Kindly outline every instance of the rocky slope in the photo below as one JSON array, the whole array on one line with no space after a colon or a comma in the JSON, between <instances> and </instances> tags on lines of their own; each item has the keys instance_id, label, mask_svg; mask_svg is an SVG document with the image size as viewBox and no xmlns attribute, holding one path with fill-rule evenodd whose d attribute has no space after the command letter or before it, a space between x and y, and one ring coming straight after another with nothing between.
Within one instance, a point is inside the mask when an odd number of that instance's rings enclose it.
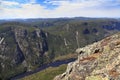
<instances>
[{"instance_id":1,"label":"rocky slope","mask_svg":"<svg viewBox=\"0 0 120 80\"><path fill-rule=\"evenodd\" d=\"M120 80L120 33L116 34L112 36L106 38L100 41L95 43L82 48L77 49L76 51L78 54L78 58L75 62L69 63L67 68L66 72L65 72L62 74L58 76L56 76L54 80Z\"/></svg>"}]
</instances>

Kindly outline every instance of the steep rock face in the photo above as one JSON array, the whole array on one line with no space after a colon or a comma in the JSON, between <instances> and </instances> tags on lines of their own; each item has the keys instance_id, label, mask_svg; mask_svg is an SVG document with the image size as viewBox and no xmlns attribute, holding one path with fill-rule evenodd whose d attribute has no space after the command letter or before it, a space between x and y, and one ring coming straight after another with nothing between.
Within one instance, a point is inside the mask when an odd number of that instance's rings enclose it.
<instances>
[{"instance_id":1,"label":"steep rock face","mask_svg":"<svg viewBox=\"0 0 120 80\"><path fill-rule=\"evenodd\" d=\"M39 28L31 27L28 26L15 23L11 24L6 24L0 25L0 78L5 79L5 80L16 75L24 72L27 71L35 70L36 69L44 64L46 64L52 62L55 57L61 55L62 53L62 56L64 51L66 51L64 44L64 40L59 36L54 35L44 31Z\"/></svg>"},{"instance_id":2,"label":"steep rock face","mask_svg":"<svg viewBox=\"0 0 120 80\"><path fill-rule=\"evenodd\" d=\"M66 72L58 76L56 76L54 80L120 80L120 33L113 35L93 44L87 46L76 50L76 51L78 54L78 58L75 62L69 63L67 68Z\"/></svg>"},{"instance_id":3,"label":"steep rock face","mask_svg":"<svg viewBox=\"0 0 120 80\"><path fill-rule=\"evenodd\" d=\"M46 37L45 33L41 30L40 29L34 30L31 32L24 28L23 29L21 28L15 28L14 30L14 34L16 42L16 43L18 46L21 52L21 54L23 54L25 58L25 60L27 63L27 68L28 66L30 70L31 68L31 67L36 65L40 65L42 64L42 60L45 52L48 51L48 46L46 41Z\"/></svg>"},{"instance_id":4,"label":"steep rock face","mask_svg":"<svg viewBox=\"0 0 120 80\"><path fill-rule=\"evenodd\" d=\"M7 26L3 28L5 30L1 30L0 33L0 70L1 68L0 73L0 78L5 79L5 80L11 77L11 75L13 76L17 74L22 73L22 72L32 70L38 67L44 63L45 61L42 60L46 57L46 54L45 54L48 50L48 44L46 40L47 40L46 33L39 29L34 29L30 31L29 28L23 27L19 27Z\"/></svg>"}]
</instances>

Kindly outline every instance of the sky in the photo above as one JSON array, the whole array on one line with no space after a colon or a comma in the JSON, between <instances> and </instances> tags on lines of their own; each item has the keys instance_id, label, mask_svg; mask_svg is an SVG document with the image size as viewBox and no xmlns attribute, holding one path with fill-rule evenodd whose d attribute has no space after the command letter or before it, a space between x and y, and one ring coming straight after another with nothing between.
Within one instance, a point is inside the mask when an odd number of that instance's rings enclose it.
<instances>
[{"instance_id":1,"label":"sky","mask_svg":"<svg viewBox=\"0 0 120 80\"><path fill-rule=\"evenodd\" d=\"M120 18L120 0L0 0L0 19L9 19L24 18L22 19L31 18L51 18L68 17L99 17L116 18Z\"/></svg>"}]
</instances>

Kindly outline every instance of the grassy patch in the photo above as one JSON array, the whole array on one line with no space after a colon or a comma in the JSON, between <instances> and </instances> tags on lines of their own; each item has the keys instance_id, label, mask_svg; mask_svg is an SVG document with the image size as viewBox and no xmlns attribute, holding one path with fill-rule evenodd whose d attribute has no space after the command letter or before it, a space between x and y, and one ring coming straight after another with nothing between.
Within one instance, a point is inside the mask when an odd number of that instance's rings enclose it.
<instances>
[{"instance_id":1,"label":"grassy patch","mask_svg":"<svg viewBox=\"0 0 120 80\"><path fill-rule=\"evenodd\" d=\"M63 73L64 72L65 72L67 65L65 64L63 65L62 65L58 67L50 67L44 70L34 74L26 77L21 80L53 80L53 78L59 74Z\"/></svg>"},{"instance_id":2,"label":"grassy patch","mask_svg":"<svg viewBox=\"0 0 120 80\"><path fill-rule=\"evenodd\" d=\"M77 58L77 53L74 54L70 53L71 54L62 55L64 56L55 57L54 61L65 60L73 58Z\"/></svg>"}]
</instances>

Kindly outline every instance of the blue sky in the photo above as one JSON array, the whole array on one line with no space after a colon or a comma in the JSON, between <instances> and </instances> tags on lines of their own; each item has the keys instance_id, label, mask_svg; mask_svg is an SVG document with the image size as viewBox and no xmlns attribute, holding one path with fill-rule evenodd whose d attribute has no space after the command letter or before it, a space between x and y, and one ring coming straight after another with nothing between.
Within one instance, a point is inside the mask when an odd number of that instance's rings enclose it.
<instances>
[{"instance_id":1,"label":"blue sky","mask_svg":"<svg viewBox=\"0 0 120 80\"><path fill-rule=\"evenodd\" d=\"M24 18L50 18L67 17L105 17L116 18L120 18L120 0L0 0L0 19L7 19Z\"/></svg>"}]
</instances>

